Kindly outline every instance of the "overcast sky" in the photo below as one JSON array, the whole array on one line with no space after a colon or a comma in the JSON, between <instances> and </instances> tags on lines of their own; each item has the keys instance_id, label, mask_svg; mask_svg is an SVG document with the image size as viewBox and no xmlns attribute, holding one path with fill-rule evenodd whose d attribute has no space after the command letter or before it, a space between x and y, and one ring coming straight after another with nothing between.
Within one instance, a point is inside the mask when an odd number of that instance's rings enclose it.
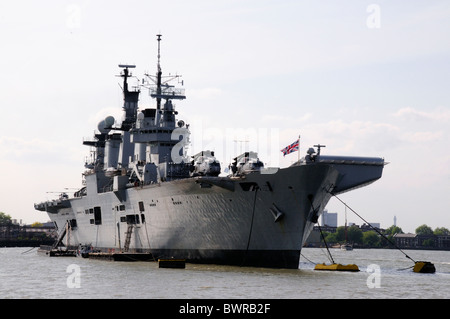
<instances>
[{"instance_id":1,"label":"overcast sky","mask_svg":"<svg viewBox=\"0 0 450 319\"><path fill-rule=\"evenodd\" d=\"M80 187L85 155L89 155L89 148L82 145L82 139L91 137L99 121L109 114L120 120L122 98L119 84L119 63L137 64L134 74L139 79L147 72L155 73L157 49L156 34L162 33L161 60L163 73L182 74L188 99L176 103L179 118L191 124L192 137L191 154L204 149L215 150L224 167L242 149L253 148L268 166L288 166L299 157L296 152L283 158L280 149L301 137L301 157L313 144L324 144L323 154L383 157L388 163L381 179L372 185L341 195L342 199L368 221L380 223L383 228L391 227L394 217L405 232L413 232L418 225L450 228L450 1L366 1L360 0L330 1L230 1L32 1L18 0L0 2L1 75L0 80L1 125L0 133L0 210L23 222L48 221L47 214L34 210L34 202L56 198L57 192ZM328 205L329 212L339 212L339 225L344 223L344 206L333 198ZM155 105L144 90L139 101L141 109ZM348 221L359 224L363 223L349 212Z\"/></svg>"}]
</instances>

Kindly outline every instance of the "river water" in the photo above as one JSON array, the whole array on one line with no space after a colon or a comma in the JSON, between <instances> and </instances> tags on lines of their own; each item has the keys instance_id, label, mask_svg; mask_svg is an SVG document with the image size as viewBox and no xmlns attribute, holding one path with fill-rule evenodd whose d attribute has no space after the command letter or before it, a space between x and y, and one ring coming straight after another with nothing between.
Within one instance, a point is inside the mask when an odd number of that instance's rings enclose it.
<instances>
[{"instance_id":1,"label":"river water","mask_svg":"<svg viewBox=\"0 0 450 319\"><path fill-rule=\"evenodd\" d=\"M325 249L313 248L303 248L299 270L250 268L226 266L186 264L186 269L160 269L156 262L115 262L85 259L80 257L47 257L37 253L37 249L27 248L0 248L0 298L27 299L41 298L46 299L70 299L74 298L93 299L120 299L124 298L139 299L143 298L162 299L328 299L341 298L345 299L364 298L378 299L393 298L417 298L450 299L450 251L429 251L409 250L405 252L416 261L420 260L431 261L436 266L436 274L423 274L411 272L412 262L396 249L356 249L352 251L330 250L335 262L345 264L353 263L358 265L361 271L354 273L314 271L314 263L328 262Z\"/></svg>"}]
</instances>

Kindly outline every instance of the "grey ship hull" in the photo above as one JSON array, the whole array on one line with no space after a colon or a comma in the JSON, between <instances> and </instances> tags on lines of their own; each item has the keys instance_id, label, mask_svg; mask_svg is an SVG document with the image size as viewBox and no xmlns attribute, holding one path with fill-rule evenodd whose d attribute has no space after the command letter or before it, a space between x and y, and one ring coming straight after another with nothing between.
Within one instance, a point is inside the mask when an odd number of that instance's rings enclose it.
<instances>
[{"instance_id":1,"label":"grey ship hull","mask_svg":"<svg viewBox=\"0 0 450 319\"><path fill-rule=\"evenodd\" d=\"M150 254L155 258L183 258L189 262L227 264L264 267L298 268L301 247L333 193L337 194L372 182L381 177L384 161L379 158L321 156L319 143L317 156L311 147L304 159L290 167L276 170L264 169L255 152L246 152L236 157L230 166L233 173L231 177L206 177L219 175L220 166L211 151L205 150L188 158L186 148L189 142L189 125L174 116L178 114L172 101L185 99L184 90L168 84L180 76L163 76L160 64L160 47L161 35L157 35L158 47L158 59L156 77L146 74L139 88L129 89L128 80L135 65L119 65L122 70L124 103L122 123L117 127L114 117L108 116L99 123L93 140L84 140L83 144L91 147L91 160L85 163L85 188L77 191L71 199L65 194L58 200L36 204L34 208L47 212L57 226L60 234L56 245L65 239L66 246L90 245L97 250ZM138 109L140 88L149 89L150 96L156 99L156 108Z\"/></svg>"},{"instance_id":2,"label":"grey ship hull","mask_svg":"<svg viewBox=\"0 0 450 319\"><path fill-rule=\"evenodd\" d=\"M113 189L102 193L93 192L81 197L63 200L55 206L50 206L46 203L37 204L35 209L46 210L61 231L67 225L71 225L66 240L68 245L91 245L101 251L148 252L155 258L182 258L192 263L203 263L282 268L298 268L301 248L310 231L332 195L372 182L382 176L383 160L378 158L362 161L340 159L339 163L334 162L331 156L321 163L306 164L280 169L275 174L251 173L241 177L204 177L188 178L144 186L132 187L120 185L120 176L115 177ZM98 172L86 177L87 189L97 189Z\"/></svg>"}]
</instances>

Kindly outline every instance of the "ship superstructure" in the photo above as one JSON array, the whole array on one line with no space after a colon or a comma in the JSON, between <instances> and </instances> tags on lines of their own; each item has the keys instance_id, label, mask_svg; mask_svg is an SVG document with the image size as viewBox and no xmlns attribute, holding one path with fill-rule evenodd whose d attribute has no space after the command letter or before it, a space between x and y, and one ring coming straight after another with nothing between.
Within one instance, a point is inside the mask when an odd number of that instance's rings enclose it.
<instances>
[{"instance_id":1,"label":"ship superstructure","mask_svg":"<svg viewBox=\"0 0 450 319\"><path fill-rule=\"evenodd\" d=\"M178 118L173 101L185 99L185 92L169 83L180 79L178 75L163 76L160 64L160 49L161 35L158 35L158 59L156 75L146 75L141 86L129 89L129 81L134 65L120 65L124 100L123 108L124 116L119 126L111 115L100 122L94 139L82 142L92 148L91 159L86 162L83 182L84 186L71 197L65 195L56 200L34 204L37 210L46 211L59 230L59 242L65 237L67 245L92 247L98 251L108 251L146 253L155 258L181 258L193 263L208 263L267 267L298 268L301 247L332 195L366 185L380 178L385 163L382 158L326 156L320 154L320 144L315 151L312 147L306 156L289 167L277 169L266 169L255 152L246 152L233 158L230 175L225 176L212 151L205 150L193 156L186 155L189 142L189 125ZM151 97L156 100L156 107L140 110L138 105L141 89L148 89Z\"/></svg>"}]
</instances>

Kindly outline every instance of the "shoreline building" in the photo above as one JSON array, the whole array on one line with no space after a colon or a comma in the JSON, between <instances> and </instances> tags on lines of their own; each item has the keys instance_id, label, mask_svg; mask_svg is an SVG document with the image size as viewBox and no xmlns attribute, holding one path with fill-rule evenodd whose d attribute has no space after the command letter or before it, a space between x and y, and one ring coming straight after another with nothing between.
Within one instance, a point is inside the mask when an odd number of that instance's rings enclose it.
<instances>
[{"instance_id":1,"label":"shoreline building","mask_svg":"<svg viewBox=\"0 0 450 319\"><path fill-rule=\"evenodd\" d=\"M322 226L337 227L338 225L338 213L329 213L328 210L324 210L322 214Z\"/></svg>"}]
</instances>

